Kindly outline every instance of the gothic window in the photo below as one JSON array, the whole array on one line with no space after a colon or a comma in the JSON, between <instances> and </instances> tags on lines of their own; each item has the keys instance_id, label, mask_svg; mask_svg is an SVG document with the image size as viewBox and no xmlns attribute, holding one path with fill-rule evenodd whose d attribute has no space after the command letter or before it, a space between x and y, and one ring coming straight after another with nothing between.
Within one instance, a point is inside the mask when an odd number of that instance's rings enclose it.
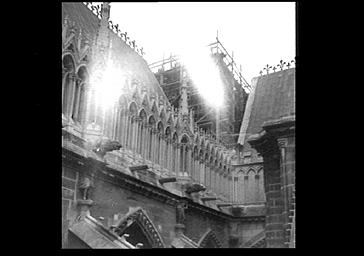
<instances>
[{"instance_id":1,"label":"gothic window","mask_svg":"<svg viewBox=\"0 0 364 256\"><path fill-rule=\"evenodd\" d=\"M125 234L129 234L127 241L135 246L139 243L143 245L141 248L145 249L152 248L165 248L165 245L160 234L145 211L141 207L133 208L129 207L129 212L124 215L118 222L115 226L114 231L119 237Z\"/></svg>"},{"instance_id":2,"label":"gothic window","mask_svg":"<svg viewBox=\"0 0 364 256\"><path fill-rule=\"evenodd\" d=\"M174 133L172 139L172 172L175 173L177 172L177 149L178 137L176 133Z\"/></svg>"},{"instance_id":3,"label":"gothic window","mask_svg":"<svg viewBox=\"0 0 364 256\"><path fill-rule=\"evenodd\" d=\"M222 248L222 244L221 243L218 239L215 233L210 229L208 229L208 231L201 237L199 242L198 243L199 247L202 248Z\"/></svg>"},{"instance_id":4,"label":"gothic window","mask_svg":"<svg viewBox=\"0 0 364 256\"><path fill-rule=\"evenodd\" d=\"M157 126L158 131L157 140L156 151L156 155L157 163L162 164L163 155L162 152L163 140L162 138L163 134L163 130L164 130L162 122L160 121Z\"/></svg>"},{"instance_id":5,"label":"gothic window","mask_svg":"<svg viewBox=\"0 0 364 256\"><path fill-rule=\"evenodd\" d=\"M217 181L218 175L217 177L218 173L218 165L217 160L215 160L213 170L214 168L213 175L213 189L215 193L217 193L218 179Z\"/></svg>"},{"instance_id":6,"label":"gothic window","mask_svg":"<svg viewBox=\"0 0 364 256\"><path fill-rule=\"evenodd\" d=\"M256 190L255 185L256 187L255 171L252 169L250 169L247 174L248 176L248 193L247 197L248 196L247 200L251 203L256 201Z\"/></svg>"},{"instance_id":7,"label":"gothic window","mask_svg":"<svg viewBox=\"0 0 364 256\"><path fill-rule=\"evenodd\" d=\"M135 133L135 118L137 114L137 107L135 103L133 101L130 105L129 110L129 116L128 129L127 146L129 149L133 149L134 145Z\"/></svg>"},{"instance_id":8,"label":"gothic window","mask_svg":"<svg viewBox=\"0 0 364 256\"><path fill-rule=\"evenodd\" d=\"M85 100L85 90L86 82L88 75L85 67L80 67L77 73L77 78L75 82L75 88L74 92L73 99L72 118L75 122L81 123L83 116Z\"/></svg>"},{"instance_id":9,"label":"gothic window","mask_svg":"<svg viewBox=\"0 0 364 256\"><path fill-rule=\"evenodd\" d=\"M197 171L198 169L196 165L196 162L198 158L198 151L197 146L194 146L193 152L192 155L192 159L191 163L192 161L191 176L193 181L196 181Z\"/></svg>"},{"instance_id":10,"label":"gothic window","mask_svg":"<svg viewBox=\"0 0 364 256\"><path fill-rule=\"evenodd\" d=\"M149 140L148 157L151 161L152 160L153 154L154 142L153 144L154 138L153 140L154 136L153 131L155 124L155 120L153 116L150 116L149 121L148 123L150 127L149 134Z\"/></svg>"},{"instance_id":11,"label":"gothic window","mask_svg":"<svg viewBox=\"0 0 364 256\"><path fill-rule=\"evenodd\" d=\"M221 162L220 162L218 170L218 193L220 193L221 194L223 189L222 174L222 166Z\"/></svg>"},{"instance_id":12,"label":"gothic window","mask_svg":"<svg viewBox=\"0 0 364 256\"><path fill-rule=\"evenodd\" d=\"M260 169L259 169L257 174L258 178L259 179L256 179L257 194L258 198L257 200L261 202L264 201L265 201L264 184L263 172L263 168L262 168Z\"/></svg>"},{"instance_id":13,"label":"gothic window","mask_svg":"<svg viewBox=\"0 0 364 256\"><path fill-rule=\"evenodd\" d=\"M203 182L205 186L208 186L209 184L209 178L210 172L208 164L208 154L206 151L204 160L205 164L205 169L204 178L204 182Z\"/></svg>"},{"instance_id":14,"label":"gothic window","mask_svg":"<svg viewBox=\"0 0 364 256\"><path fill-rule=\"evenodd\" d=\"M121 145L125 146L124 141L125 138L127 125L126 122L125 110L127 105L126 106L126 101L124 97L122 95L119 100L118 106L117 117L115 132L114 138L120 142L122 144Z\"/></svg>"},{"instance_id":15,"label":"gothic window","mask_svg":"<svg viewBox=\"0 0 364 256\"><path fill-rule=\"evenodd\" d=\"M247 179L245 178L248 177L244 175L244 171L242 170L241 169L238 173L238 181L239 179L237 194L237 198L239 202L244 203L246 195L245 197L246 184L245 184Z\"/></svg>"},{"instance_id":16,"label":"gothic window","mask_svg":"<svg viewBox=\"0 0 364 256\"><path fill-rule=\"evenodd\" d=\"M75 65L72 57L68 54L63 57L62 64L63 71L62 90L62 113L66 116L70 115L69 111L71 107L73 101L72 100L74 85L73 85L75 74L74 76L75 69Z\"/></svg>"},{"instance_id":17,"label":"gothic window","mask_svg":"<svg viewBox=\"0 0 364 256\"><path fill-rule=\"evenodd\" d=\"M187 173L188 167L188 148L189 138L185 135L184 135L181 140L180 157L180 169L181 173Z\"/></svg>"},{"instance_id":18,"label":"gothic window","mask_svg":"<svg viewBox=\"0 0 364 256\"><path fill-rule=\"evenodd\" d=\"M138 132L139 130L137 152L141 154L141 155L145 155L143 154L144 148L145 134L146 123L147 117L146 113L144 109L143 108L140 112L139 117L141 121L140 122Z\"/></svg>"},{"instance_id":19,"label":"gothic window","mask_svg":"<svg viewBox=\"0 0 364 256\"><path fill-rule=\"evenodd\" d=\"M165 131L166 145L164 154L165 156L165 164L164 166L169 169L170 169L170 167L169 162L171 158L170 154L171 154L170 150L171 146L170 135L171 137L171 131L170 127L167 127Z\"/></svg>"},{"instance_id":20,"label":"gothic window","mask_svg":"<svg viewBox=\"0 0 364 256\"><path fill-rule=\"evenodd\" d=\"M227 187L228 189L227 184L226 180L227 182L226 170L226 166L224 166L223 169L223 193L226 197L227 195Z\"/></svg>"},{"instance_id":21,"label":"gothic window","mask_svg":"<svg viewBox=\"0 0 364 256\"><path fill-rule=\"evenodd\" d=\"M208 182L210 189L212 189L213 177L213 169L214 171L213 164L213 158L214 157L210 156L209 163L209 182Z\"/></svg>"}]
</instances>

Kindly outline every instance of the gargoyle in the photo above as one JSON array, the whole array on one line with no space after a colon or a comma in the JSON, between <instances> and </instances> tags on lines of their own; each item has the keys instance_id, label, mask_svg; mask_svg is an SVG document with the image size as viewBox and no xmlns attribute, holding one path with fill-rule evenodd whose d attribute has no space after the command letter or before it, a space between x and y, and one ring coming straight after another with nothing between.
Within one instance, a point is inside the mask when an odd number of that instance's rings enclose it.
<instances>
[{"instance_id":1,"label":"gargoyle","mask_svg":"<svg viewBox=\"0 0 364 256\"><path fill-rule=\"evenodd\" d=\"M191 183L193 184L188 184L187 183L185 192L188 194L194 193L196 192L205 191L206 189L202 184L196 183Z\"/></svg>"},{"instance_id":2,"label":"gargoyle","mask_svg":"<svg viewBox=\"0 0 364 256\"><path fill-rule=\"evenodd\" d=\"M101 141L97 142L93 150L96 153L103 157L104 157L106 153L111 151L118 150L122 147L120 143L118 141L104 140L99 140Z\"/></svg>"},{"instance_id":3,"label":"gargoyle","mask_svg":"<svg viewBox=\"0 0 364 256\"><path fill-rule=\"evenodd\" d=\"M80 182L79 188L81 192L82 198L84 200L89 200L90 198L90 194L89 196L90 189L93 185L91 179L87 177L85 177L81 183Z\"/></svg>"}]
</instances>

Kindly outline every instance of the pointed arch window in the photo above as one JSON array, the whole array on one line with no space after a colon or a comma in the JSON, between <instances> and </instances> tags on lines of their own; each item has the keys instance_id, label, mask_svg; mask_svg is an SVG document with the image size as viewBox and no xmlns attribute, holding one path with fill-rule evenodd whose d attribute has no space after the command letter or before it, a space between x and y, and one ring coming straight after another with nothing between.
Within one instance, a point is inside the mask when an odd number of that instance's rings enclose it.
<instances>
[{"instance_id":1,"label":"pointed arch window","mask_svg":"<svg viewBox=\"0 0 364 256\"><path fill-rule=\"evenodd\" d=\"M144 244L141 248L145 249L150 248L165 248L165 245L163 241L161 236L149 217L146 212L146 211L139 207L134 208L130 207L129 212L122 217L113 227L113 231L120 237L125 234L129 235L127 241L135 246L139 243Z\"/></svg>"},{"instance_id":2,"label":"pointed arch window","mask_svg":"<svg viewBox=\"0 0 364 256\"><path fill-rule=\"evenodd\" d=\"M180 169L181 173L185 174L188 173L188 148L189 138L185 135L184 135L181 140L180 155Z\"/></svg>"},{"instance_id":3,"label":"pointed arch window","mask_svg":"<svg viewBox=\"0 0 364 256\"><path fill-rule=\"evenodd\" d=\"M88 75L85 67L82 67L78 69L76 80L74 85L75 87L73 98L73 102L72 113L71 118L72 116L73 121L80 123L82 122L83 118L84 107L85 101L85 92L86 82L88 78Z\"/></svg>"},{"instance_id":4,"label":"pointed arch window","mask_svg":"<svg viewBox=\"0 0 364 256\"><path fill-rule=\"evenodd\" d=\"M161 151L162 149L162 145L163 141L162 136L163 138L163 125L161 121L159 121L157 127L157 133L158 131L157 138L156 153L156 157L157 163L162 164L162 155L163 155Z\"/></svg>"},{"instance_id":5,"label":"pointed arch window","mask_svg":"<svg viewBox=\"0 0 364 256\"><path fill-rule=\"evenodd\" d=\"M71 55L68 54L63 57L62 64L63 71L62 90L62 112L66 117L70 115L70 109L73 102L72 98L73 96L74 86L73 84L75 76L74 71L75 73L75 64Z\"/></svg>"},{"instance_id":6,"label":"pointed arch window","mask_svg":"<svg viewBox=\"0 0 364 256\"><path fill-rule=\"evenodd\" d=\"M172 172L175 173L177 172L178 164L177 159L178 161L177 157L178 153L177 151L178 137L176 133L174 133L172 139Z\"/></svg>"},{"instance_id":7,"label":"pointed arch window","mask_svg":"<svg viewBox=\"0 0 364 256\"><path fill-rule=\"evenodd\" d=\"M148 123L150 128L149 131L149 140L148 157L150 160L154 160L152 159L153 157L154 140L154 133L153 129L155 129L155 120L153 116L151 116Z\"/></svg>"},{"instance_id":8,"label":"pointed arch window","mask_svg":"<svg viewBox=\"0 0 364 256\"><path fill-rule=\"evenodd\" d=\"M140 112L139 116L140 120L138 132L137 150L137 152L143 155L144 148L145 132L147 120L147 116L145 111L143 108Z\"/></svg>"},{"instance_id":9,"label":"pointed arch window","mask_svg":"<svg viewBox=\"0 0 364 256\"><path fill-rule=\"evenodd\" d=\"M171 141L170 135L171 137L171 132L170 127L167 127L165 133L166 145L164 151L165 160L164 163L164 167L169 169L170 168L169 163L170 158L171 158L170 154L170 150L169 150L171 145Z\"/></svg>"}]
</instances>

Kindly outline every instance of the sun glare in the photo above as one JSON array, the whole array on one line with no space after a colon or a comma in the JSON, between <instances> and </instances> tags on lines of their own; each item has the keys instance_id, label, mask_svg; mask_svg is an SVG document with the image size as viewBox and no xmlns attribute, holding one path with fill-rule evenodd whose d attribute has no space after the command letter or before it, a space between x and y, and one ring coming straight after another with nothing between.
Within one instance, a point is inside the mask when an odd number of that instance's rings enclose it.
<instances>
[{"instance_id":1,"label":"sun glare","mask_svg":"<svg viewBox=\"0 0 364 256\"><path fill-rule=\"evenodd\" d=\"M223 106L224 93L221 79L219 70L212 57L209 50L205 47L197 48L194 46L186 47L187 51L183 50L179 52L180 58L182 62L186 68L189 75L193 83L198 89L201 94L207 102L209 104L217 108Z\"/></svg>"},{"instance_id":2,"label":"sun glare","mask_svg":"<svg viewBox=\"0 0 364 256\"><path fill-rule=\"evenodd\" d=\"M116 68L109 62L106 68L102 75L101 81L95 82L94 86L96 94L97 101L101 106L102 108L107 109L113 106L118 100L120 98L125 80L120 70Z\"/></svg>"}]
</instances>

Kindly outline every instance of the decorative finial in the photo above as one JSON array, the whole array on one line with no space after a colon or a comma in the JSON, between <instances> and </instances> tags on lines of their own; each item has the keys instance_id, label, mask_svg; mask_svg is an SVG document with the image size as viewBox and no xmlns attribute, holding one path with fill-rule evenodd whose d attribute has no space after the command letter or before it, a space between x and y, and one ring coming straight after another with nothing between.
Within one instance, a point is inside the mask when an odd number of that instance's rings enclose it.
<instances>
[{"instance_id":1,"label":"decorative finial","mask_svg":"<svg viewBox=\"0 0 364 256\"><path fill-rule=\"evenodd\" d=\"M263 70L266 70L267 74L269 74L269 70L273 67L271 66L270 66L267 64Z\"/></svg>"},{"instance_id":2,"label":"decorative finial","mask_svg":"<svg viewBox=\"0 0 364 256\"><path fill-rule=\"evenodd\" d=\"M276 66L281 68L279 69L282 70L283 70L284 66L284 65L287 63L282 60L280 60L280 63Z\"/></svg>"},{"instance_id":3,"label":"decorative finial","mask_svg":"<svg viewBox=\"0 0 364 256\"><path fill-rule=\"evenodd\" d=\"M115 26L115 30L117 34L120 32L119 25L117 23Z\"/></svg>"}]
</instances>

